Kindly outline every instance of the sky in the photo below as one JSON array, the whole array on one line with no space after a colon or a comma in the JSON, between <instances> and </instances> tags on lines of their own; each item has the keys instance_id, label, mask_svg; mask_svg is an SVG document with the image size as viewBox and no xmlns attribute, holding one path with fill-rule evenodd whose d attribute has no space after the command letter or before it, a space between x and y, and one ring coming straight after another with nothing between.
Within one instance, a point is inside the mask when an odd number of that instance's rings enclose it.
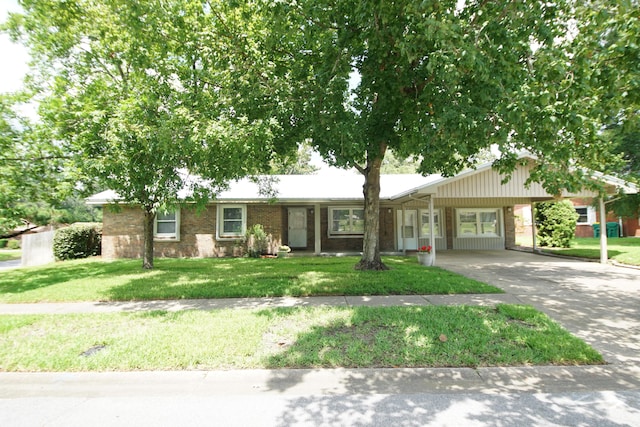
<instances>
[{"instance_id":1,"label":"sky","mask_svg":"<svg viewBox=\"0 0 640 427\"><path fill-rule=\"evenodd\" d=\"M22 81L28 69L27 63L29 57L27 51L22 45L14 44L6 34L0 34L0 55L2 66L0 66L0 93L9 92L14 92L22 87ZM8 16L8 12L17 12L21 10L17 3L17 0L0 0L0 22L4 22Z\"/></svg>"}]
</instances>

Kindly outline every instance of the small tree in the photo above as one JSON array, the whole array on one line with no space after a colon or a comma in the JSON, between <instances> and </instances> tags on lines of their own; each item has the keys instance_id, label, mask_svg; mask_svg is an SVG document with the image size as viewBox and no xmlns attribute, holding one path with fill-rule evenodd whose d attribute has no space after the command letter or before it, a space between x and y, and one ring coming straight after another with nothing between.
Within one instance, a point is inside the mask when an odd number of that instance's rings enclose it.
<instances>
[{"instance_id":1,"label":"small tree","mask_svg":"<svg viewBox=\"0 0 640 427\"><path fill-rule=\"evenodd\" d=\"M578 216L571 202L567 200L562 201L540 203L536 205L535 212L535 219L538 230L537 236L540 246L561 247L568 248L573 237L574 239Z\"/></svg>"},{"instance_id":2,"label":"small tree","mask_svg":"<svg viewBox=\"0 0 640 427\"><path fill-rule=\"evenodd\" d=\"M266 254L269 246L269 237L264 230L262 225L258 224L254 224L251 228L247 230L245 239L246 243L247 251L249 257L257 258L264 254Z\"/></svg>"}]
</instances>

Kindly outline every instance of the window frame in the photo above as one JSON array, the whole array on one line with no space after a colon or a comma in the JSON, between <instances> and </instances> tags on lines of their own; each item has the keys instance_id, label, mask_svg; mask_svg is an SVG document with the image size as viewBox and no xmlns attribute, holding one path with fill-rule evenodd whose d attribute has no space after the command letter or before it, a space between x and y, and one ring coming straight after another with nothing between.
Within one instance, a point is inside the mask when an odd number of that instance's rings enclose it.
<instances>
[{"instance_id":1,"label":"window frame","mask_svg":"<svg viewBox=\"0 0 640 427\"><path fill-rule=\"evenodd\" d=\"M340 237L344 238L351 237L362 237L364 234L364 207L352 206L332 206L328 208L327 217L327 232L329 237L333 238ZM333 226L334 222L333 217L333 211L348 210L349 212L349 230L345 231L333 231ZM361 232L353 230L353 211L355 210L362 211L363 228Z\"/></svg>"},{"instance_id":2,"label":"window frame","mask_svg":"<svg viewBox=\"0 0 640 427\"><path fill-rule=\"evenodd\" d=\"M247 227L246 228L247 220L247 206L244 204L218 204L217 207L216 236L217 240L236 240L243 237L246 233ZM241 209L241 233L224 233L224 209Z\"/></svg>"},{"instance_id":3,"label":"window frame","mask_svg":"<svg viewBox=\"0 0 640 427\"><path fill-rule=\"evenodd\" d=\"M176 208L178 209L172 210L168 210L162 213L166 214L174 213L174 220L159 219L160 212L157 212L154 219L154 240L161 241L180 241L180 209ZM175 232L171 233L158 233L158 222L163 223L175 223Z\"/></svg>"},{"instance_id":4,"label":"window frame","mask_svg":"<svg viewBox=\"0 0 640 427\"><path fill-rule=\"evenodd\" d=\"M423 233L423 226L427 224L422 222L423 215L429 216L429 209L419 209L418 213L419 217L419 221L418 228L419 232L418 234L418 238L430 238L430 227L428 232ZM434 222L434 226L437 230L434 237L437 238L442 238L442 209L434 209L434 219L438 219Z\"/></svg>"},{"instance_id":5,"label":"window frame","mask_svg":"<svg viewBox=\"0 0 640 427\"><path fill-rule=\"evenodd\" d=\"M576 225L591 225L596 222L596 219L595 210L592 206L584 205L576 205L575 207L574 205L574 210L581 216L582 216L578 211L578 209L585 209L586 211L585 215L586 217L586 222L581 222L579 217Z\"/></svg>"},{"instance_id":6,"label":"window frame","mask_svg":"<svg viewBox=\"0 0 640 427\"><path fill-rule=\"evenodd\" d=\"M464 208L460 209L456 209L456 238L491 238L502 237L503 230L502 229L502 209L498 208ZM460 216L465 213L475 213L475 234L465 234L461 233L461 220ZM495 233L482 233L482 213L495 213L496 216Z\"/></svg>"}]
</instances>

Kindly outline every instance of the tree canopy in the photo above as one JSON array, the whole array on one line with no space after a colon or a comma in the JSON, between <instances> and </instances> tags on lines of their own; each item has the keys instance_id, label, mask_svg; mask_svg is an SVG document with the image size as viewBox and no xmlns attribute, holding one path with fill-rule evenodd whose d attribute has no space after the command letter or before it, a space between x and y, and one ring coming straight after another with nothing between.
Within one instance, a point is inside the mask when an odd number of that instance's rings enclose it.
<instances>
[{"instance_id":1,"label":"tree canopy","mask_svg":"<svg viewBox=\"0 0 640 427\"><path fill-rule=\"evenodd\" d=\"M439 173L450 176L464 168L473 167L477 154L495 144L503 154L494 164L501 172L510 173L518 162L517 152L527 150L541 159L531 176L555 195L563 189L574 190L586 184L587 174L578 166L599 167L611 161L610 147L598 143L601 119L594 83L593 59L579 49L603 36L602 23L593 24L585 9L574 7L574 2L481 2L469 1L417 2L409 0L389 2L338 0L290 1L263 6L271 13L268 27L273 29L264 50L273 53L273 60L291 80L292 112L287 124L297 133L310 138L315 149L334 165L355 168L365 176L365 235L360 269L383 268L378 249L379 179L381 164L389 149L402 158L413 156L421 158L420 173Z\"/></svg>"},{"instance_id":2,"label":"tree canopy","mask_svg":"<svg viewBox=\"0 0 640 427\"><path fill-rule=\"evenodd\" d=\"M292 155L301 141L308 141L331 165L357 169L364 178L365 228L362 258L358 269L384 269L379 250L379 175L388 150L400 158L420 158L419 172L451 175L471 166L493 145L502 153L493 165L506 174L518 164L518 151L527 150L540 159L530 179L541 182L552 195L591 184L586 168L598 169L617 164L613 142L602 137L603 126L615 119L623 124L638 113L638 1L536 2L438 1L268 0L149 0L141 3L124 0L22 0L25 14L10 16L9 28L31 48L43 97L41 116L54 131L52 138L64 151L76 155L78 167L87 175L96 177L123 197L124 201L141 205L145 213L144 266L152 266L153 241L151 227L156 212L179 202L176 196L185 184L185 171L203 176L213 186L269 168L275 153ZM205 201L208 190L192 182L192 201Z\"/></svg>"},{"instance_id":3,"label":"tree canopy","mask_svg":"<svg viewBox=\"0 0 640 427\"><path fill-rule=\"evenodd\" d=\"M144 212L144 234L143 267L153 267L153 223L156 213L186 201L204 202L215 189L229 181L267 168L277 148L274 137L278 123L265 118L259 102L263 88L260 76L248 74L245 62L255 59L250 41L251 21L242 5L202 0L185 0L132 2L127 0L69 0L64 2L23 0L24 14L11 14L8 26L16 39L22 39L31 50L35 65L33 75L42 95L40 116L62 149L75 157L77 166L85 177L97 177L103 186L115 190L125 203L139 204ZM190 173L196 173L206 181L190 179Z\"/></svg>"}]
</instances>

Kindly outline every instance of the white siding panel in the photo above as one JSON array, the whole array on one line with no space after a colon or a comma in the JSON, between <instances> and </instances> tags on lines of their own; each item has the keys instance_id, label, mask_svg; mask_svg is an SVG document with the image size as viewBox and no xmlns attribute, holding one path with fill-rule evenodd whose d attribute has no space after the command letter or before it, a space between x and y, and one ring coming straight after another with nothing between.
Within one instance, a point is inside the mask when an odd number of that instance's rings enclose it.
<instances>
[{"instance_id":1,"label":"white siding panel","mask_svg":"<svg viewBox=\"0 0 640 427\"><path fill-rule=\"evenodd\" d=\"M504 176L499 174L494 169L489 169L451 182L438 188L437 197L449 197L454 198L463 197L482 198L489 197L493 198L528 197L549 197L548 193L537 183L532 183L529 188L524 188L524 183L529 175L527 166L518 166L507 183L502 183Z\"/></svg>"},{"instance_id":2,"label":"white siding panel","mask_svg":"<svg viewBox=\"0 0 640 427\"><path fill-rule=\"evenodd\" d=\"M498 173L494 169L489 169L468 175L459 179L454 179L447 184L443 184L437 188L436 198L535 198L548 198L553 197L546 192L540 183L531 183L528 188L524 185L529 176L530 167L519 165L513 173L509 181L503 184L502 181L505 176ZM576 194L563 194L564 197L591 197L594 193L587 190L583 190Z\"/></svg>"},{"instance_id":3,"label":"white siding panel","mask_svg":"<svg viewBox=\"0 0 640 427\"><path fill-rule=\"evenodd\" d=\"M483 238L453 238L453 249L458 250L496 250L505 249L505 243L503 237Z\"/></svg>"}]
</instances>

